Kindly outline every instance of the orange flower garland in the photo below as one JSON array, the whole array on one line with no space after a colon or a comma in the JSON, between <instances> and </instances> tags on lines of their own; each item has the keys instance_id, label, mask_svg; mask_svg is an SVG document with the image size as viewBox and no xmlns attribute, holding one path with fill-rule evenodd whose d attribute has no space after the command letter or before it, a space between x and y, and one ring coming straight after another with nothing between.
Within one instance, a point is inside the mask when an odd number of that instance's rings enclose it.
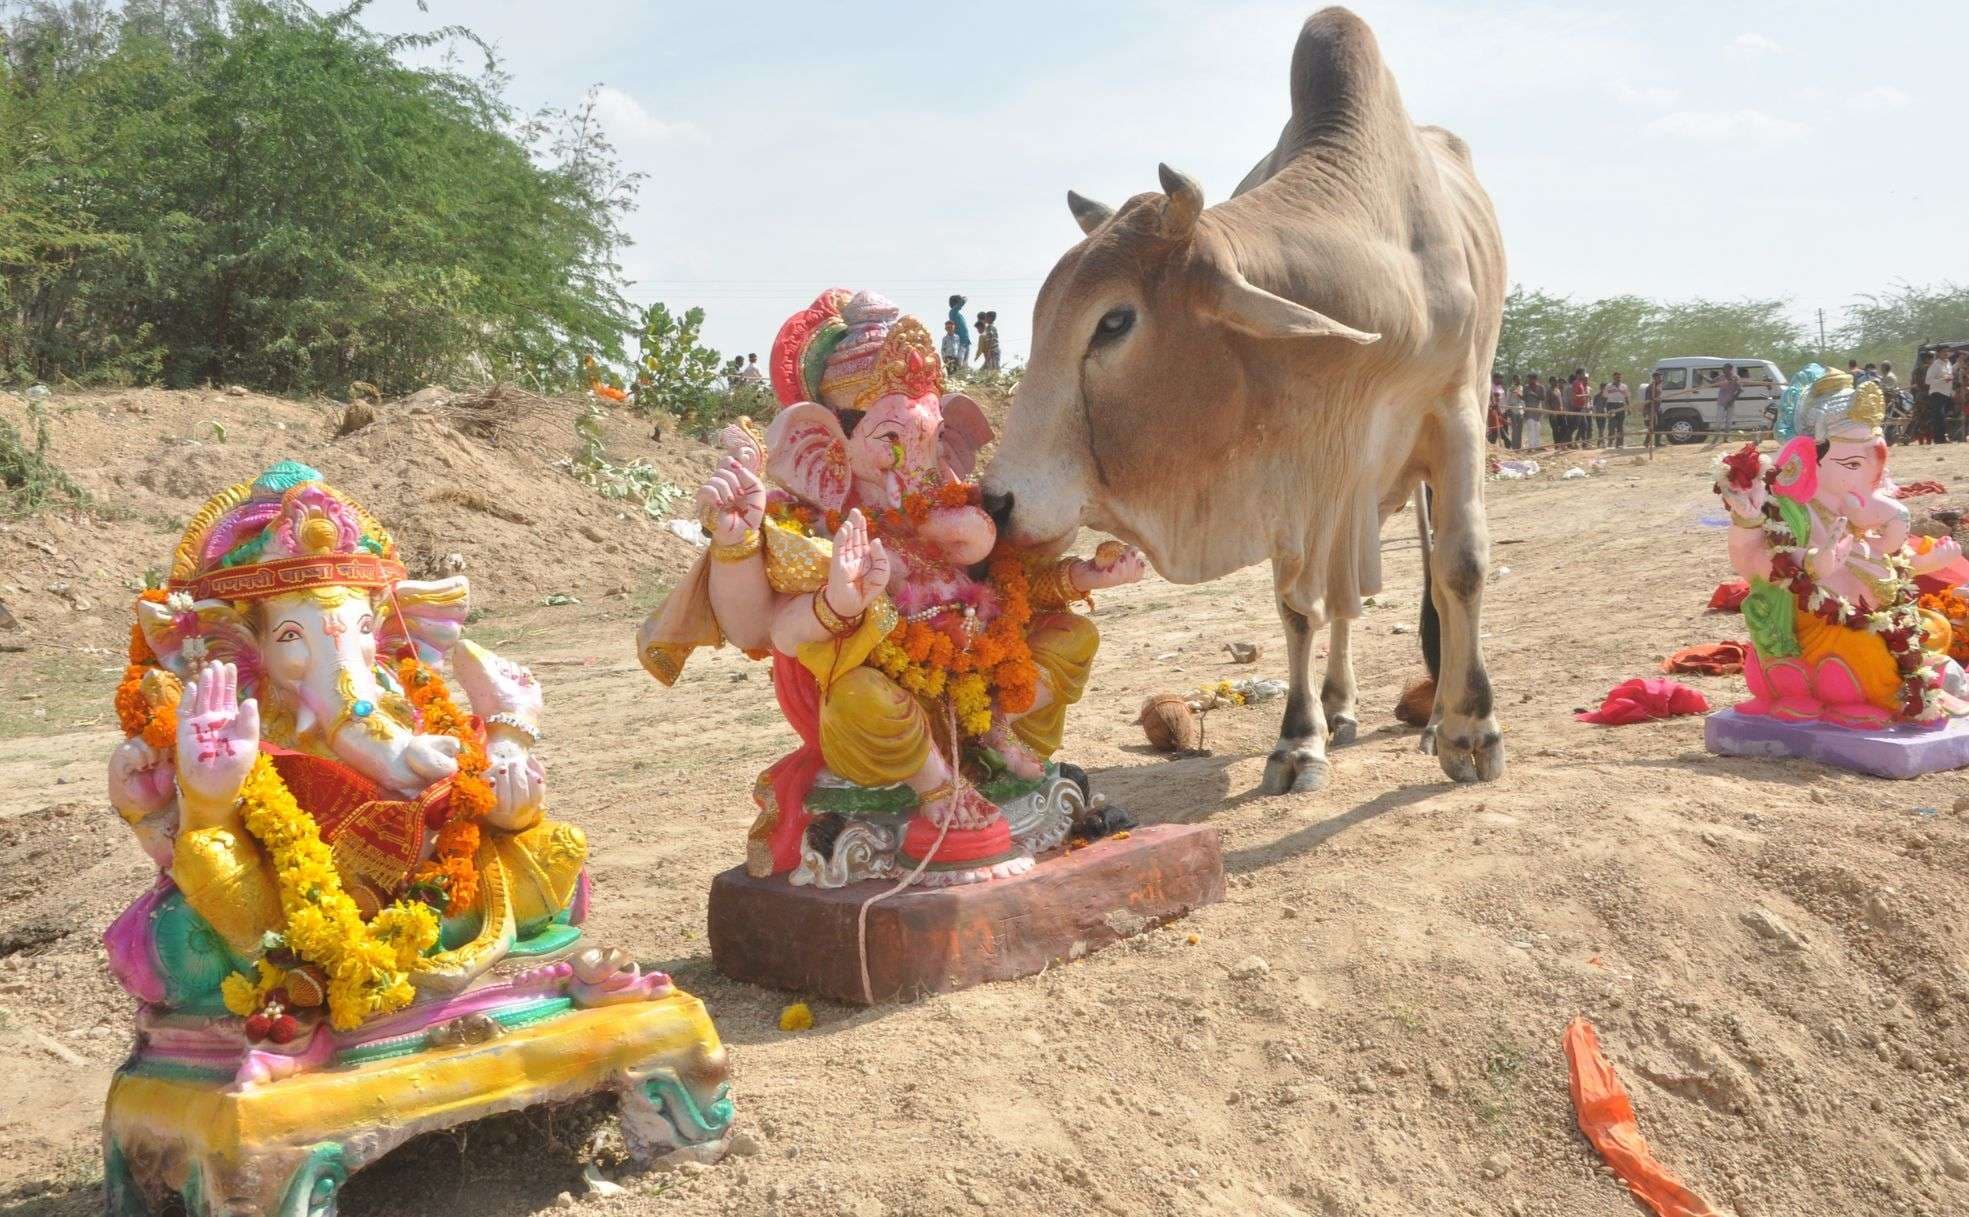
<instances>
[{"instance_id":1,"label":"orange flower garland","mask_svg":"<svg viewBox=\"0 0 1969 1217\"><path fill-rule=\"evenodd\" d=\"M437 834L431 858L414 874L413 884L441 884L446 894L446 914L456 916L469 909L475 900L478 881L476 858L480 845L480 822L495 804L495 795L485 775L489 762L472 719L458 710L441 678L415 657L405 656L398 664L398 676L408 698L421 714L424 730L451 736L460 743L459 768L452 785L449 815Z\"/></svg>"},{"instance_id":2,"label":"orange flower garland","mask_svg":"<svg viewBox=\"0 0 1969 1217\"><path fill-rule=\"evenodd\" d=\"M1956 591L1949 590L1944 592L1921 595L1918 600L1918 607L1944 616L1949 622L1951 632L1948 654L1959 663L1969 663L1969 601Z\"/></svg>"},{"instance_id":3,"label":"orange flower garland","mask_svg":"<svg viewBox=\"0 0 1969 1217\"><path fill-rule=\"evenodd\" d=\"M922 621L900 623L871 656L874 664L911 692L932 698L947 694L953 699L962 728L970 735L981 736L991 729L990 695L995 694L1000 708L1011 715L1029 711L1036 700L1038 673L1026 638L1031 619L1030 578L1025 562L1015 555L1003 555L990 562L989 580L1000 596L1000 612L990 625L961 647L949 632Z\"/></svg>"},{"instance_id":4,"label":"orange flower garland","mask_svg":"<svg viewBox=\"0 0 1969 1217\"><path fill-rule=\"evenodd\" d=\"M116 691L114 702L120 725L127 739L140 737L154 748L169 750L174 746L176 730L176 703L175 698L153 707L141 687L149 672L162 670L157 657L145 639L140 626L132 623L128 648L128 662ZM163 589L148 589L140 594L139 601L163 603L168 595Z\"/></svg>"}]
</instances>

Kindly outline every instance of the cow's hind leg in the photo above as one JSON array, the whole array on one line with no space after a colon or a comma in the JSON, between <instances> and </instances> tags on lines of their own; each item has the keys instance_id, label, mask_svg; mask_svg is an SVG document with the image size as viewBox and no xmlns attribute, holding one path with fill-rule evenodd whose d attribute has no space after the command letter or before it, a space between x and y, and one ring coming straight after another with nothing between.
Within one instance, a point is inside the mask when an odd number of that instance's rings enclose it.
<instances>
[{"instance_id":1,"label":"cow's hind leg","mask_svg":"<svg viewBox=\"0 0 1969 1217\"><path fill-rule=\"evenodd\" d=\"M1326 786L1331 772L1326 756L1327 733L1325 715L1310 693L1311 620L1288 606L1281 597L1278 608L1286 630L1289 687L1280 737L1268 760L1263 785L1264 792L1274 794L1315 791Z\"/></svg>"},{"instance_id":2,"label":"cow's hind leg","mask_svg":"<svg viewBox=\"0 0 1969 1217\"><path fill-rule=\"evenodd\" d=\"M1431 476L1434 544L1429 554L1431 591L1440 621L1441 654L1432 733L1425 733L1424 748L1432 744L1444 773L1455 781L1492 780L1504 773L1505 756L1480 640L1481 601L1487 571L1489 543L1482 498L1483 450L1480 409L1470 404L1446 421L1442 467Z\"/></svg>"},{"instance_id":3,"label":"cow's hind leg","mask_svg":"<svg viewBox=\"0 0 1969 1217\"><path fill-rule=\"evenodd\" d=\"M1357 735L1356 685L1351 653L1351 620L1336 616L1330 623L1330 645L1320 698L1330 745L1343 746L1354 742Z\"/></svg>"}]
</instances>

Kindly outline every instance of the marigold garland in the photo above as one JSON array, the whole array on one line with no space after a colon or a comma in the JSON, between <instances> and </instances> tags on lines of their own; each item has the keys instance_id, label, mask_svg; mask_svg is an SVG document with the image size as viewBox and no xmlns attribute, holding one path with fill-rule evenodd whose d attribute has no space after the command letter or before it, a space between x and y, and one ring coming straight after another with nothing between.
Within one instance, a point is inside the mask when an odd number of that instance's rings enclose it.
<instances>
[{"instance_id":1,"label":"marigold garland","mask_svg":"<svg viewBox=\"0 0 1969 1217\"><path fill-rule=\"evenodd\" d=\"M473 722L454 704L441 677L416 658L408 655L398 662L398 675L407 697L420 714L424 731L452 736L460 745L458 772L452 780L448 818L438 830L431 857L415 873L412 884L438 884L446 891L446 915L457 916L471 908L476 898L479 878L476 863L481 841L480 823L495 805L495 795L485 775L489 762Z\"/></svg>"},{"instance_id":2,"label":"marigold garland","mask_svg":"<svg viewBox=\"0 0 1969 1217\"><path fill-rule=\"evenodd\" d=\"M322 841L318 825L293 797L267 754L257 756L241 789L240 804L244 826L266 850L273 864L284 921L283 936L288 948L304 960L320 966L328 978L327 1002L331 1024L338 1030L351 1030L371 1017L401 1009L416 997L409 976L438 937L437 919L427 905L398 901L365 923L353 899L344 890L329 847ZM227 991L229 1010L243 992L237 983ZM256 983L252 995L264 996Z\"/></svg>"},{"instance_id":3,"label":"marigold garland","mask_svg":"<svg viewBox=\"0 0 1969 1217\"><path fill-rule=\"evenodd\" d=\"M121 727L127 739L141 737L146 743L159 750L169 750L174 747L176 731L176 699L172 698L157 706L151 705L142 688L144 679L150 672L162 670L159 660L145 638L140 625L133 623L130 629L127 665L115 693L115 707ZM138 596L140 602L164 603L168 595L163 589L148 589Z\"/></svg>"},{"instance_id":4,"label":"marigold garland","mask_svg":"<svg viewBox=\"0 0 1969 1217\"><path fill-rule=\"evenodd\" d=\"M989 566L989 582L999 597L1000 611L988 627L960 644L949 632L923 621L902 622L871 652L871 662L906 689L930 699L948 693L961 729L969 736L981 736L991 731L993 695L1004 712L1017 715L1031 709L1036 699L1038 675L1026 637L1031 618L1030 575L1024 560L1014 555L1000 555Z\"/></svg>"},{"instance_id":5,"label":"marigold garland","mask_svg":"<svg viewBox=\"0 0 1969 1217\"><path fill-rule=\"evenodd\" d=\"M1969 664L1969 602L1956 590L1946 590L1938 593L1925 594L1919 597L1918 603L1921 608L1939 614L1947 620L1950 626L1949 655L1959 663Z\"/></svg>"}]
</instances>

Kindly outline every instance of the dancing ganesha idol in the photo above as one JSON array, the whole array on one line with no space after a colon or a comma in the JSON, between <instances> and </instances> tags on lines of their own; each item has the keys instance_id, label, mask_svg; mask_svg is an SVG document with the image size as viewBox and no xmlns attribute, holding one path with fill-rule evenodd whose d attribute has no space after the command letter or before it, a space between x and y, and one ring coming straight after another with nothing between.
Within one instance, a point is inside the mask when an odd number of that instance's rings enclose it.
<instances>
[{"instance_id":1,"label":"dancing ganesha idol","mask_svg":"<svg viewBox=\"0 0 1969 1217\"><path fill-rule=\"evenodd\" d=\"M1040 853L1061 843L1084 808L1085 786L1050 760L1060 746L1066 710L1081 697L1098 642L1095 626L1069 607L1098 590L1136 581L1147 569L1140 553L1111 541L1091 560L1035 561L996 549L996 525L980 505L973 470L992 430L975 400L944 390L942 365L926 328L878 295L836 289L785 323L772 350L771 373L780 408L763 438L747 425L727 429L727 459L698 495L712 548L643 629L638 652L652 675L669 685L694 647L731 641L756 658L771 655L777 699L802 746L763 774L754 791L761 813L747 841L747 871L830 887L910 870L930 885L968 883L1023 873Z\"/></svg>"},{"instance_id":2,"label":"dancing ganesha idol","mask_svg":"<svg viewBox=\"0 0 1969 1217\"><path fill-rule=\"evenodd\" d=\"M1735 707L1739 714L1873 731L1905 723L1934 728L1968 711L1963 671L1948 656L1950 625L1944 617L1918 606L1919 585L1952 586L1969 578L1969 567L1952 539L1910 538L1909 514L1887 473L1883 394L1877 382L1855 386L1850 376L1811 365L1797 374L1781 400L1775 434L1786 443L1772 461L1748 445L1729 456L1717 488L1731 514L1729 549L1732 565L1752 586L1742 610L1754 645L1744 671L1753 698Z\"/></svg>"},{"instance_id":3,"label":"dancing ganesha idol","mask_svg":"<svg viewBox=\"0 0 1969 1217\"><path fill-rule=\"evenodd\" d=\"M327 1211L342 1177L411 1135L501 1111L604 1089L620 1090L628 1139L644 1152L723 1143L729 1119L722 1050L699 1004L612 950L575 951L587 905L586 841L579 830L544 816L545 774L537 758L542 694L530 673L460 638L469 596L466 579L407 580L388 532L310 467L287 461L212 498L185 529L166 586L140 595L117 711L127 738L110 758L109 798L160 870L157 882L106 933L112 971L141 1003L137 1047L112 1086L105 1128L112 1212L155 1212L176 1191L191 1211ZM470 713L455 703L438 665L445 662L469 699ZM505 959L532 957L500 978L488 974Z\"/></svg>"}]
</instances>

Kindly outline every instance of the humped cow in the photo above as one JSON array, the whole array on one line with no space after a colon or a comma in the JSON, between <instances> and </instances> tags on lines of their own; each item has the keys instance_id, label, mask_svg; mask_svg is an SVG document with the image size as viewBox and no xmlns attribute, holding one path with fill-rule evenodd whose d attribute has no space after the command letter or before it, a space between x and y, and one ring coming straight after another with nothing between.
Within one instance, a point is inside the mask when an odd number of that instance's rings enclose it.
<instances>
[{"instance_id":1,"label":"humped cow","mask_svg":"<svg viewBox=\"0 0 1969 1217\"><path fill-rule=\"evenodd\" d=\"M1267 791L1316 790L1328 780L1327 741L1348 742L1357 730L1349 625L1381 583L1380 525L1414 496L1424 543L1423 647L1437 693L1422 745L1455 781L1495 779L1506 764L1478 633L1489 546L1483 506L1486 398L1506 286L1501 234L1464 142L1444 129L1412 124L1370 29L1349 10L1328 7L1306 21L1291 60L1291 114L1276 147L1223 203L1206 208L1198 183L1162 165L1161 188L1112 209L1069 192L1068 205L1086 236L1048 274L1034 309L1034 347L999 449L984 477L985 501L1013 542L1062 550L1084 524L1141 546L1159 572L1176 583L1203 582L1269 558L1288 643L1290 686L1280 737L1265 769ZM1312 631L1329 622L1332 639L1318 704L1308 686Z\"/></svg>"}]
</instances>

